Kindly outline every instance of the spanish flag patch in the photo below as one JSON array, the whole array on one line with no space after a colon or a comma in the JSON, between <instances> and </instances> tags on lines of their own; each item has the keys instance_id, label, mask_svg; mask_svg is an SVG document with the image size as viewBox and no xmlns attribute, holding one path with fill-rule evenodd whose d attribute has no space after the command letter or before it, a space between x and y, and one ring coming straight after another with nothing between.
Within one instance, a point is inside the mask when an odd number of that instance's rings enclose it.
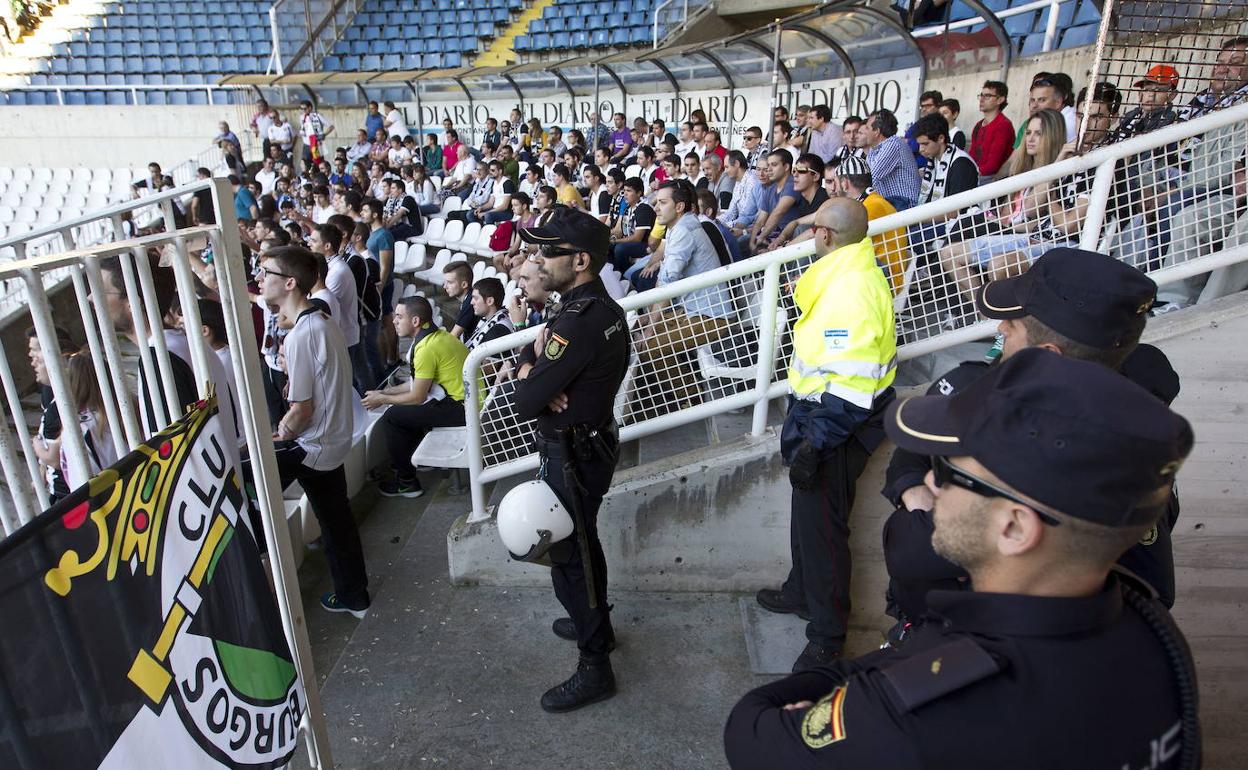
<instances>
[{"instance_id":1,"label":"spanish flag patch","mask_svg":"<svg viewBox=\"0 0 1248 770\"><path fill-rule=\"evenodd\" d=\"M561 357L568 345L568 341L558 334L551 333L545 348L544 353L546 358L553 361Z\"/></svg>"},{"instance_id":2,"label":"spanish flag patch","mask_svg":"<svg viewBox=\"0 0 1248 770\"><path fill-rule=\"evenodd\" d=\"M848 685L841 685L819 701L808 710L803 720L801 730L802 738L806 745L813 749L820 749L844 739L846 735L844 724L843 709Z\"/></svg>"}]
</instances>

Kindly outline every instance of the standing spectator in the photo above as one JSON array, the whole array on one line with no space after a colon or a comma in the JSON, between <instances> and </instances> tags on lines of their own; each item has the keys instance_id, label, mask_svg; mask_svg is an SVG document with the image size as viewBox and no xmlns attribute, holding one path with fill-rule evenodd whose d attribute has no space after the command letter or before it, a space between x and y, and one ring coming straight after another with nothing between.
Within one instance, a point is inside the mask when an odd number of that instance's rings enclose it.
<instances>
[{"instance_id":1,"label":"standing spectator","mask_svg":"<svg viewBox=\"0 0 1248 770\"><path fill-rule=\"evenodd\" d=\"M381 418L381 427L395 477L378 485L382 496L416 498L424 493L411 461L412 455L431 428L465 425L463 373L468 350L462 342L433 324L431 304L424 297L413 296L402 299L395 311L394 330L398 336L413 339L408 358L409 382L366 393L361 403L370 409L388 406Z\"/></svg>"},{"instance_id":2,"label":"standing spectator","mask_svg":"<svg viewBox=\"0 0 1248 770\"><path fill-rule=\"evenodd\" d=\"M53 505L60 499L68 495L70 490L60 464L62 422L50 381L47 365L36 330L31 326L26 332L28 340L28 359L34 374L39 390L41 413L38 430L33 439L32 448L45 472L44 476L49 494L49 500ZM72 355L78 351L78 346L72 340L66 330L58 326L55 331L62 356Z\"/></svg>"},{"instance_id":3,"label":"standing spectator","mask_svg":"<svg viewBox=\"0 0 1248 770\"><path fill-rule=\"evenodd\" d=\"M385 378L387 370L380 353L380 332L382 313L382 306L380 286L380 264L375 255L370 253L367 245L372 229L362 222L354 222L349 216L335 215L330 222L341 230L349 242L344 248L345 255L355 281L361 314L362 338L365 360L367 364L366 371L356 372L356 389L363 393Z\"/></svg>"},{"instance_id":4,"label":"standing spectator","mask_svg":"<svg viewBox=\"0 0 1248 770\"><path fill-rule=\"evenodd\" d=\"M312 103L305 99L301 104L301 136L304 146L302 151L305 170L310 169L323 155L323 143L334 130L334 125L326 120L319 112L315 111Z\"/></svg>"},{"instance_id":5,"label":"standing spectator","mask_svg":"<svg viewBox=\"0 0 1248 770\"><path fill-rule=\"evenodd\" d=\"M235 215L241 224L249 225L259 218L259 211L257 202L255 197L243 183L239 176L231 173L228 178L234 192Z\"/></svg>"},{"instance_id":6,"label":"standing spectator","mask_svg":"<svg viewBox=\"0 0 1248 770\"><path fill-rule=\"evenodd\" d=\"M393 276L395 239L393 235L384 225L384 208L382 203L375 199L364 200L361 209L362 221L370 227L370 233L366 247L379 264L379 276L378 281L381 298L381 313L379 335L379 347L383 362L387 368L397 360L397 342L395 338L392 324L394 285L391 280Z\"/></svg>"},{"instance_id":7,"label":"standing spectator","mask_svg":"<svg viewBox=\"0 0 1248 770\"><path fill-rule=\"evenodd\" d=\"M274 192L277 176L274 159L270 157L265 157L262 162L262 168L256 172L254 176L255 180L260 186L261 195L270 195Z\"/></svg>"},{"instance_id":8,"label":"standing spectator","mask_svg":"<svg viewBox=\"0 0 1248 770\"><path fill-rule=\"evenodd\" d=\"M83 349L68 355L65 363L66 385L78 417L76 428L81 432L85 444L88 476L83 477L78 474L77 469L68 462L68 452L62 443L57 463L69 489L73 490L86 484L103 470L116 463L119 458L113 441L113 431L121 428L109 424L97 373L89 350Z\"/></svg>"},{"instance_id":9,"label":"standing spectator","mask_svg":"<svg viewBox=\"0 0 1248 770\"><path fill-rule=\"evenodd\" d=\"M409 133L403 113L396 106L394 102L390 101L386 101L384 105L386 112L384 123L387 133L389 137L397 137L401 140L406 138Z\"/></svg>"},{"instance_id":10,"label":"standing spectator","mask_svg":"<svg viewBox=\"0 0 1248 770\"><path fill-rule=\"evenodd\" d=\"M190 213L191 223L195 225L208 225L215 224L215 212L211 188L205 188L197 191L192 195ZM209 169L200 166L196 173L197 180L201 181L211 179L212 175Z\"/></svg>"},{"instance_id":11,"label":"standing spectator","mask_svg":"<svg viewBox=\"0 0 1248 770\"><path fill-rule=\"evenodd\" d=\"M282 247L264 255L257 279L265 302L279 307L281 313L294 323L282 345L288 378L288 409L279 422L274 434L277 463L283 489L297 479L307 496L322 530L322 549L329 564L334 590L320 597L321 607L332 612L345 612L362 619L370 605L363 551L355 521L351 514L343 463L352 446L353 426L350 358L340 328L312 307L307 297L316 280L316 257L308 251L297 247Z\"/></svg>"},{"instance_id":12,"label":"standing spectator","mask_svg":"<svg viewBox=\"0 0 1248 770\"><path fill-rule=\"evenodd\" d=\"M1004 82L990 80L985 82L978 96L979 107L984 117L973 126L969 153L979 169L981 185L991 181L1010 157L1015 128L1003 112L1008 103L1008 87Z\"/></svg>"},{"instance_id":13,"label":"standing spectator","mask_svg":"<svg viewBox=\"0 0 1248 770\"><path fill-rule=\"evenodd\" d=\"M378 102L370 100L367 106L367 111L364 124L364 129L366 137L371 137L376 135L377 131L385 129L385 118L380 114Z\"/></svg>"},{"instance_id":14,"label":"standing spectator","mask_svg":"<svg viewBox=\"0 0 1248 770\"><path fill-rule=\"evenodd\" d=\"M960 115L960 100L949 98L941 101L938 110L940 115L945 118L949 129L950 143L959 149L967 150L967 139L965 133L956 125Z\"/></svg>"},{"instance_id":15,"label":"standing spectator","mask_svg":"<svg viewBox=\"0 0 1248 770\"><path fill-rule=\"evenodd\" d=\"M366 364L360 321L359 297L355 278L342 249L343 235L336 225L324 224L313 227L308 239L308 248L327 263L327 271L324 281L325 286L334 299L340 311L331 317L343 334L352 368L353 381L358 382Z\"/></svg>"},{"instance_id":16,"label":"standing spectator","mask_svg":"<svg viewBox=\"0 0 1248 770\"><path fill-rule=\"evenodd\" d=\"M218 133L214 138L213 143L219 146L225 154L225 160L228 167L236 173L244 173L245 165L241 143L238 137L230 128L228 122L220 121L218 125Z\"/></svg>"},{"instance_id":17,"label":"standing spectator","mask_svg":"<svg viewBox=\"0 0 1248 770\"><path fill-rule=\"evenodd\" d=\"M274 147L279 148L284 162L289 163L293 162L292 154L295 138L295 128L277 112L272 113L272 122L267 131L267 140L269 149L267 155L272 156Z\"/></svg>"},{"instance_id":18,"label":"standing spectator","mask_svg":"<svg viewBox=\"0 0 1248 770\"><path fill-rule=\"evenodd\" d=\"M465 260L448 263L443 269L444 276L443 289L449 299L460 301L460 307L450 332L455 338L463 340L470 337L476 326L476 318L471 305L472 268Z\"/></svg>"},{"instance_id":19,"label":"standing spectator","mask_svg":"<svg viewBox=\"0 0 1248 770\"><path fill-rule=\"evenodd\" d=\"M262 157L266 158L270 157L271 142L269 138L269 129L274 123L274 119L277 115L276 111L272 109L266 100L262 98L257 101L257 110L250 121L249 126L253 136L262 143Z\"/></svg>"},{"instance_id":20,"label":"standing spectator","mask_svg":"<svg viewBox=\"0 0 1248 770\"><path fill-rule=\"evenodd\" d=\"M808 120L808 126L807 151L819 157L825 164L835 157L844 144L843 132L842 128L831 121L831 112L826 105L817 105L810 109Z\"/></svg>"},{"instance_id":21,"label":"standing spectator","mask_svg":"<svg viewBox=\"0 0 1248 770\"><path fill-rule=\"evenodd\" d=\"M905 140L897 135L898 125L895 115L887 109L880 109L870 114L858 133L859 144L867 150L867 158L875 188L900 211L914 206L919 196L920 186L917 166Z\"/></svg>"},{"instance_id":22,"label":"standing spectator","mask_svg":"<svg viewBox=\"0 0 1248 770\"><path fill-rule=\"evenodd\" d=\"M818 215L814 229L817 259L801 276L794 287L793 298L800 315L793 328L793 353L787 376L791 394L781 439L781 453L792 483L791 514L791 570L780 590L760 589L756 600L766 610L809 618L806 647L793 665L794 672L832 663L843 652L850 610L850 575L849 520L857 482L870 455L882 440L883 409L894 399L892 384L896 373L896 344L892 294L879 269L871 243L866 240L869 219L863 205L840 197Z\"/></svg>"}]
</instances>

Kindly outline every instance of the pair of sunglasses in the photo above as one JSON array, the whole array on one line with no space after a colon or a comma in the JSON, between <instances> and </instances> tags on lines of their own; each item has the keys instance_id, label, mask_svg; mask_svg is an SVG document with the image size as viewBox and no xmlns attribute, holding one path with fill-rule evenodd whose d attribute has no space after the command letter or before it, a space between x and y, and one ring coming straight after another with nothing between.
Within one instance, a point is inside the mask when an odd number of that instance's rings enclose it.
<instances>
[{"instance_id":1,"label":"pair of sunglasses","mask_svg":"<svg viewBox=\"0 0 1248 770\"><path fill-rule=\"evenodd\" d=\"M953 465L944 456L932 456L932 463L935 485L941 487L951 483L981 497L1006 499L1025 506L1033 510L1043 523L1055 527L1060 525L1060 520L1050 514L1036 508L1034 503L1028 501L1019 496L989 482L972 475Z\"/></svg>"}]
</instances>

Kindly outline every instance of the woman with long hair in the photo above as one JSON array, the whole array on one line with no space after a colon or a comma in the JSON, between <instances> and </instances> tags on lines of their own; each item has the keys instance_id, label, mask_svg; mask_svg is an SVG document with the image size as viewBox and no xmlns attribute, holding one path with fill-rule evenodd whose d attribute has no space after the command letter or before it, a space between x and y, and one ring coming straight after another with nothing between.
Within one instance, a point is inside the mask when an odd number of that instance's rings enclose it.
<instances>
[{"instance_id":1,"label":"woman with long hair","mask_svg":"<svg viewBox=\"0 0 1248 770\"><path fill-rule=\"evenodd\" d=\"M66 358L66 374L68 390L74 406L79 416L79 426L86 444L89 475L93 477L116 462L118 458L104 406L104 398L99 385L99 379L89 349L84 348ZM63 476L67 481L69 489L74 490L90 479L81 477L69 463L66 448L62 442L60 453L60 463Z\"/></svg>"},{"instance_id":2,"label":"woman with long hair","mask_svg":"<svg viewBox=\"0 0 1248 770\"><path fill-rule=\"evenodd\" d=\"M982 281L997 280L1022 273L1032 261L1055 245L1052 228L1046 225L1049 205L1049 183L1042 183L1016 191L998 205L983 212L981 220L976 222L970 236L956 241L957 227L950 227L951 242L939 250L941 267L963 293L963 302L954 307L949 323L957 327L964 318L974 314L974 294ZM1028 119L1022 144L1016 149L997 176L997 181L1046 166L1058 160L1066 143L1065 119L1059 111L1045 108Z\"/></svg>"},{"instance_id":3,"label":"woman with long hair","mask_svg":"<svg viewBox=\"0 0 1248 770\"><path fill-rule=\"evenodd\" d=\"M440 209L437 200L436 190L433 183L429 178L423 165L419 164L404 166L408 194L415 199L422 215L427 216L437 213Z\"/></svg>"}]
</instances>

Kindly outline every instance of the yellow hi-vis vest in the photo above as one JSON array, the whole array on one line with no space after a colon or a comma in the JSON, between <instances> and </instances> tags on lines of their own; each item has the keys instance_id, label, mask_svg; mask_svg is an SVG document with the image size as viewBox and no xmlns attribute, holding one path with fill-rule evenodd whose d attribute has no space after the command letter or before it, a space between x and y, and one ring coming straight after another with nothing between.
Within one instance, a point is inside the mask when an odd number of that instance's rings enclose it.
<instances>
[{"instance_id":1,"label":"yellow hi-vis vest","mask_svg":"<svg viewBox=\"0 0 1248 770\"><path fill-rule=\"evenodd\" d=\"M789 385L796 398L818 402L822 394L828 393L864 409L870 408L875 398L893 383L896 366L896 335L893 308L893 297L888 281L877 264L872 239L866 239L830 252L812 264L795 284L794 297L800 316L793 329L794 351L788 372Z\"/></svg>"}]
</instances>

